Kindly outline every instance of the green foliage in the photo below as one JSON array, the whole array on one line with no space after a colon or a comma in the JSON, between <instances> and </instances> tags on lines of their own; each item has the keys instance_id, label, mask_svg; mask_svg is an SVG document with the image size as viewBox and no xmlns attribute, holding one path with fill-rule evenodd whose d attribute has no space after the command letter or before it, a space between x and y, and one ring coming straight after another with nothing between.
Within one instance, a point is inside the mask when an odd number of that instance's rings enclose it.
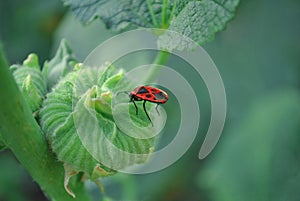
<instances>
[{"instance_id":1,"label":"green foliage","mask_svg":"<svg viewBox=\"0 0 300 201\"><path fill-rule=\"evenodd\" d=\"M234 17L235 10L240 0L203 0L201 1L190 1L184 6L182 10L177 10L178 14L172 21L169 30L175 31L192 39L200 44L203 44L213 39L216 32L223 30L225 27L227 22Z\"/></svg>"},{"instance_id":2,"label":"green foliage","mask_svg":"<svg viewBox=\"0 0 300 201\"><path fill-rule=\"evenodd\" d=\"M31 109L25 99L21 94L18 87L9 70L1 47L0 48L0 79L1 85L6 87L1 88L1 93L6 95L0 96L0 107L1 111L0 116L0 120L1 124L0 129L1 136L8 147L14 154L19 161L28 171L32 177L41 187L49 197L54 200L70 200L71 198L63 188L58 188L59 186L63 186L63 181L64 177L62 164L55 158L53 153L49 149L41 130L36 121L33 117ZM71 184L77 195L76 199L72 199L73 200L90 200L84 189L83 184L75 180L76 181ZM29 62L29 67L33 62Z\"/></svg>"},{"instance_id":3,"label":"green foliage","mask_svg":"<svg viewBox=\"0 0 300 201\"><path fill-rule=\"evenodd\" d=\"M46 74L49 80L59 79L58 83L53 87L52 91L47 94L39 115L41 127L50 143L52 149L56 154L59 160L64 162L66 170L65 188L72 196L73 194L68 186L69 178L80 172L84 172L87 177L94 180L101 176L108 176L117 172L112 167L116 169L123 168L136 163L143 163L147 161L149 156L153 152L154 140L151 138L146 140L133 138L122 132L117 127L112 116L112 97L116 90L119 91L127 90L130 85L130 81L125 79L123 70L117 70L113 65L104 66L99 70L87 67L77 63L72 70L65 71L67 63L71 50L66 51L67 43L63 41L53 61L57 65L47 65ZM131 106L132 121L141 126L149 126L149 122L145 115L141 115L137 118ZM115 146L127 153L144 154L143 156L131 157L129 158L119 152L115 152L104 139L109 139ZM88 137L87 141L82 142L78 133L82 128ZM111 166L107 167L100 162L99 158L107 161L111 161ZM92 152L101 154L96 157L90 153L86 146L92 147ZM117 108L120 111L126 109L128 104L123 104ZM140 133L140 136L148 135L154 130L149 128L148 132ZM127 85L116 85L122 80ZM47 82L51 85L55 82ZM132 129L131 132L137 132ZM123 86L118 88L115 86Z\"/></svg>"},{"instance_id":4,"label":"green foliage","mask_svg":"<svg viewBox=\"0 0 300 201\"><path fill-rule=\"evenodd\" d=\"M184 63L170 57L168 64L187 77L198 94L200 107L204 108L201 112L201 120L198 138L186 154L176 163L164 170L153 174L133 176L129 174L118 183L113 180L121 174L100 180L105 185L107 194L117 200L142 200L146 201L159 200L205 200L222 201L226 198L217 199L221 191L234 188L234 192L239 195L243 192L250 193L258 189L256 185L263 186L260 182L266 177L261 174L246 175L254 170L243 164L248 163L251 168L253 163L260 164L254 171L272 173L273 181L263 187L271 196L263 201L277 200L273 198L279 193L278 199L287 196L281 200L297 200L299 188L299 173L295 173L299 169L299 149L295 150L294 147L299 147L299 140L289 141L290 133L294 133L294 139L299 135L299 125L290 127L290 131L280 133L274 129L274 135L260 131L262 138L276 135L277 142L273 145L273 150L277 150L277 156L272 158L273 164L267 171L262 160L264 157L257 153L258 158L238 157L239 163L231 159L243 154L247 156L255 152L266 151L262 148L256 148L256 140L251 138L249 133L256 135L257 131L256 125L250 125L245 123L249 118L249 104L253 120L256 115L259 126L278 127L278 120L274 121L281 113L271 112L269 119L258 118L261 114L260 109L254 110L252 103L259 105L257 101L269 101L262 104L267 107L269 103L277 102L275 95L273 100L261 97L270 92L282 87L299 87L299 46L294 42L299 40L300 31L299 26L299 1L289 1L281 0L272 2L265 0L256 0L252 1L240 1L238 16L231 24L231 28L222 33L222 37L216 37L213 43L206 44L205 48L219 68L226 87L228 102L228 110L226 128L219 143L213 153L207 159L200 161L196 159L204 134L201 130L206 130L205 123L211 116L204 111L211 106L203 102L202 88L198 87L200 83L193 71L189 72ZM54 48L64 36L71 42L74 51L79 58L84 59L86 54L105 39L112 36L110 30L104 30L100 20L88 26L82 26L69 15L64 15L64 24L57 15L48 13L61 12L62 6L60 1L27 1L14 0L0 2L1 37L9 60L16 62L22 61L27 53L33 51L38 52L40 62L49 57L49 51L54 33L56 36ZM32 200L38 199L27 182L36 181L47 194L49 199L53 199L54 195L50 188L60 195L58 200L78 200L80 194L72 187L78 199L73 199L68 195L64 196L63 181L63 175L57 171L62 164L57 162L56 156L51 160L44 155L38 160L41 149L32 149L40 144L44 144L44 140L36 141L36 137L28 125L22 122L28 122L32 114L24 118L16 106L14 96L6 97L0 96L1 107L0 118L1 139L5 132L10 131L9 136L18 136L11 142L10 147L14 147L13 153L33 177L26 180L15 171L15 167L20 168L19 163L11 163L12 156L5 157L8 152L1 152L0 191L5 193L0 195L0 200ZM10 85L4 84L5 77L1 71L0 77L1 87L1 94L20 94ZM176 5L173 16L177 16L190 0L179 0ZM85 183L90 189L96 200L100 200L100 192L94 189L93 184ZM53 32L55 23L59 23L61 33ZM227 151L228 160L236 165L229 165L227 160L218 155L226 156L222 153ZM195 177L196 170L200 171L205 170L201 175L207 179ZM171 104L165 104L165 109L177 109ZM195 178L202 185L200 190L195 185ZM129 190L130 180L138 184ZM11 182L20 182L21 191ZM297 115L292 115L281 118L286 118L283 123ZM20 129L15 129L20 123L27 126ZM258 200L257 197L248 197L244 200ZM40 178L53 178L43 183ZM142 62L150 62L142 58L134 58ZM27 150L32 150L31 154L26 158ZM30 163L29 167L24 161L24 156ZM239 142L247 147L244 152ZM132 196L122 195L121 191ZM265 112L264 106L258 106ZM168 114L168 121L173 117ZM233 153L231 158L228 149ZM237 138L237 142L229 143ZM4 97L7 104L3 105ZM300 106L293 104L296 109ZM0 64L0 71L4 69ZM294 171L294 178L290 176ZM208 177L204 174L209 171ZM158 25L161 20L157 18ZM28 135L27 140L22 139ZM36 173L41 173L37 178Z\"/></svg>"},{"instance_id":5,"label":"green foliage","mask_svg":"<svg viewBox=\"0 0 300 201\"><path fill-rule=\"evenodd\" d=\"M73 70L74 66L77 61L75 58L71 49L65 40L63 39L60 44L59 48L56 53L54 57L50 61L46 61L44 64L43 69L43 74L46 80L47 84L47 89L50 91L55 84L63 77L68 73Z\"/></svg>"},{"instance_id":6,"label":"green foliage","mask_svg":"<svg viewBox=\"0 0 300 201\"><path fill-rule=\"evenodd\" d=\"M39 123L50 144L58 159L64 163L65 171L65 180L64 184L68 193L74 197L76 197L69 186L70 178L82 172L89 178L94 180L101 176L108 176L117 172L112 167L116 169L123 168L133 164L146 162L153 150L154 142L154 138L144 139L136 139L127 135L119 130L114 122L112 115L112 103L113 93L120 90L127 90L131 86L130 81L125 78L123 70L118 70L112 65L103 66L100 70L89 68L78 63L76 64L71 51L66 42L63 40L55 56L50 62L46 62L42 73L38 61L38 57L34 54L30 54L22 65L15 65L11 66L11 70L16 81L26 101L31 109L32 113L39 111ZM88 144L95 149L96 153L100 153L96 160L86 148L79 137L78 129L85 128L85 132L89 132ZM136 116L132 105L130 111L133 122L142 126L149 126L150 124L145 115ZM118 152L114 152L103 139L108 139L117 147L127 153L139 154L135 157L123 155ZM124 111L127 107L128 97L126 97L126 104L123 103L118 106L118 111ZM112 162L111 166L107 167L100 162L99 158ZM150 135L154 130L150 128L147 132L141 133L141 136L145 135ZM0 141L1 149L5 147L1 136ZM45 88L53 88L51 92L47 93ZM81 118L75 122L74 115ZM121 80L124 84L117 85ZM139 132L137 131L131 130L131 132Z\"/></svg>"},{"instance_id":7,"label":"green foliage","mask_svg":"<svg viewBox=\"0 0 300 201\"><path fill-rule=\"evenodd\" d=\"M46 93L46 83L41 71L37 55L33 54L30 54L26 60L25 59L22 65L14 65L10 67L11 71L13 71L13 75L23 95L30 107L32 111L32 112L36 112L41 106L44 97Z\"/></svg>"},{"instance_id":8,"label":"green foliage","mask_svg":"<svg viewBox=\"0 0 300 201\"><path fill-rule=\"evenodd\" d=\"M161 21L163 18L161 13L166 12L165 15L169 16L170 12L174 5L174 3L167 4L168 1L146 0L99 0L95 1L89 0L83 2L79 0L63 0L65 4L70 6L72 10L79 20L85 23L91 22L96 16L103 20L107 27L117 31L122 31L134 28L143 27L161 27L165 22ZM167 18L170 20L170 17Z\"/></svg>"},{"instance_id":9,"label":"green foliage","mask_svg":"<svg viewBox=\"0 0 300 201\"><path fill-rule=\"evenodd\" d=\"M300 108L299 106L300 98L298 91L293 89L287 89L274 92L254 102L244 120L236 129L228 131L227 141L221 144L214 156L207 165L200 173L198 182L201 187L211 192L211 196L212 200L224 201L235 200L242 200L246 201L257 200L271 200L275 201L286 200L295 201L299 199L298 193L300 176L299 167L299 161L300 157L299 150L299 130Z\"/></svg>"},{"instance_id":10,"label":"green foliage","mask_svg":"<svg viewBox=\"0 0 300 201\"><path fill-rule=\"evenodd\" d=\"M57 158L64 163L65 173L65 187L69 194L75 196L69 188L70 178L76 174L78 178L83 174L77 174L82 172L93 180L101 176L108 176L117 172L112 168L108 167L95 158L110 158L113 167L122 168L135 164L146 162L154 147L155 139L136 139L124 134L116 125L112 116L114 111L125 113L128 104L120 103L116 109L112 108L113 95L116 91L127 90L134 85L124 77L124 72L116 70L114 66L109 65L99 71L95 71L79 64L67 43L63 40L54 58L50 61L46 61L41 72L37 56L33 54L21 65L12 66L13 75L26 102L30 106L31 112L39 116L38 121ZM102 19L106 26L116 31L123 31L140 27L169 29L189 37L202 44L213 39L215 33L225 28L226 24L234 15L238 0L208 0L196 1L163 0L159 1L155 0L109 0L87 1L83 2L78 0L64 0L65 4L70 6L78 18L85 23L91 22L96 16ZM36 151L41 154L36 156L36 164L45 155L45 162L41 165L46 166L53 161L54 157L48 151L42 138L30 141L33 145L31 150L24 139L22 145L30 151L26 154ZM93 151L101 154L94 157L80 139L74 115L78 114L80 118L78 126L87 130L91 136L87 140ZM147 127L151 124L143 113L136 117L135 108L131 105L129 109L130 117L128 121L143 127ZM65 197L64 192L54 193L55 189L48 185L49 182L40 171L37 176L33 174L50 195L52 199L59 195ZM104 143L94 143L103 141L104 138L109 139L112 144L127 153L142 154L142 156L128 157L113 151ZM25 115L30 122L27 126L33 129L30 133L40 134L36 122L32 122L31 113ZM153 128L149 128L147 132L142 132L128 127L126 131L141 133L141 137L151 135ZM58 171L58 179L62 176L59 168L61 164L56 161L54 171L50 173L52 180ZM16 155L21 158L21 162L26 164L28 162L17 146L12 146L16 151ZM168 54L161 52L156 63L165 62L168 58ZM33 169L39 169L37 165L26 165L32 174ZM123 87L116 87L120 81L125 81ZM79 199L84 199L87 195L79 193ZM22 126L17 126L13 132L22 130ZM0 149L5 146L0 136ZM82 185L75 185L82 193ZM157 117L150 113L154 122ZM10 124L1 116L3 123ZM142 106L137 104L141 112ZM24 137L30 137L29 133ZM157 74L153 73L152 78ZM7 139L8 134L4 134ZM61 180L57 183L61 184Z\"/></svg>"},{"instance_id":11,"label":"green foliage","mask_svg":"<svg viewBox=\"0 0 300 201\"><path fill-rule=\"evenodd\" d=\"M64 0L65 4L70 6L78 19L85 23L91 22L95 17L99 17L105 23L107 27L117 31L123 31L140 27L149 28L161 28L175 31L192 39L200 44L210 41L214 38L215 33L225 28L227 22L234 17L235 10L240 0L214 0L190 1L186 0L182 1L178 0L163 0L159 1L155 0L120 0L103 0L93 1L91 0L83 2L79 0Z\"/></svg>"}]
</instances>

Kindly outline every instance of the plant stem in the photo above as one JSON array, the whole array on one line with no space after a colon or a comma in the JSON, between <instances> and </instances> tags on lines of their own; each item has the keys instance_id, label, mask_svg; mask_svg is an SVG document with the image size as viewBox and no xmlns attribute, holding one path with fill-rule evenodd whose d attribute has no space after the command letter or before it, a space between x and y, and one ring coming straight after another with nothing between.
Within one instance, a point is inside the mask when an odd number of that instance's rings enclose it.
<instances>
[{"instance_id":1,"label":"plant stem","mask_svg":"<svg viewBox=\"0 0 300 201\"><path fill-rule=\"evenodd\" d=\"M49 148L41 130L32 115L29 107L20 92L10 72L0 43L0 95L0 132L5 143L12 151L21 164L26 168L32 177L40 186L43 191L51 200L60 201L89 201L90 199L84 188L83 183L76 182L75 186L70 186L77 196L74 200L64 189L64 171L62 163L58 161Z\"/></svg>"},{"instance_id":2,"label":"plant stem","mask_svg":"<svg viewBox=\"0 0 300 201\"><path fill-rule=\"evenodd\" d=\"M161 19L161 27L165 29L166 28L168 27L167 20L167 12L168 2L169 4L168 0L163 0L162 14Z\"/></svg>"},{"instance_id":3,"label":"plant stem","mask_svg":"<svg viewBox=\"0 0 300 201\"><path fill-rule=\"evenodd\" d=\"M151 0L146 0L147 6L149 10L151 17L154 27L158 27L159 26L157 21L156 18L152 5L150 1Z\"/></svg>"},{"instance_id":4,"label":"plant stem","mask_svg":"<svg viewBox=\"0 0 300 201\"><path fill-rule=\"evenodd\" d=\"M148 74L146 78L145 79L145 83L149 83L153 82L157 79L159 72L161 68L160 64L161 65L164 65L167 61L169 57L170 53L166 51L160 50L162 51L159 51L154 61L153 60L153 65L152 65Z\"/></svg>"}]
</instances>

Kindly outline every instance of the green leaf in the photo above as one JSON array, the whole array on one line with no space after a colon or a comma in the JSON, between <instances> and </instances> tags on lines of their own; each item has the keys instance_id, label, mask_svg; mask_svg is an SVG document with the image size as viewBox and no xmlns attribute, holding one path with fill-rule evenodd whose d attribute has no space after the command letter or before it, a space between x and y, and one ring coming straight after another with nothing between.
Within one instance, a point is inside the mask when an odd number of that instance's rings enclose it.
<instances>
[{"instance_id":1,"label":"green leaf","mask_svg":"<svg viewBox=\"0 0 300 201\"><path fill-rule=\"evenodd\" d=\"M46 61L44 64L42 72L45 78L46 78L47 86L48 91L50 91L55 84L63 77L73 70L74 66L77 62L73 53L66 40L63 39L60 44L55 56L50 61Z\"/></svg>"},{"instance_id":2,"label":"green leaf","mask_svg":"<svg viewBox=\"0 0 300 201\"><path fill-rule=\"evenodd\" d=\"M300 177L299 162L300 158L300 139L299 132L300 106L299 108L300 96L297 89L283 89L266 96L253 103L241 124L232 129L227 130L220 142L220 146L215 154L199 174L198 181L199 185L208 192L210 192L211 200L225 201L232 200L241 200L245 201L260 200L268 200L277 201L286 200L293 201L299 200L299 195L298 190L300 187L299 181Z\"/></svg>"},{"instance_id":3,"label":"green leaf","mask_svg":"<svg viewBox=\"0 0 300 201\"><path fill-rule=\"evenodd\" d=\"M84 172L89 178L94 178L94 175L105 176L115 173L113 170L106 169L95 160L87 150L86 150L77 134L76 126L74 126L73 113L73 100L80 97L73 97L75 86L75 81L79 75L80 69L70 73L64 78L53 88L52 92L48 93L46 99L43 103L43 107L40 113L40 120L42 129L44 132L51 145L52 150L56 153L58 159L64 162L65 168L65 180L64 185L67 192L72 196L75 196L69 186L69 181L71 177L76 175L80 172ZM98 74L94 72L89 72L84 75L80 74L86 79L81 86L83 88L77 88L82 94L89 87L88 83L97 81L96 77Z\"/></svg>"},{"instance_id":4,"label":"green leaf","mask_svg":"<svg viewBox=\"0 0 300 201\"><path fill-rule=\"evenodd\" d=\"M174 15L177 16L185 7L188 3L193 1L195 0L177 0L176 3L176 5L173 12L174 12Z\"/></svg>"},{"instance_id":5,"label":"green leaf","mask_svg":"<svg viewBox=\"0 0 300 201\"><path fill-rule=\"evenodd\" d=\"M120 70L118 74L117 72L117 74L112 76L106 80L103 84L101 88L104 91L106 91L110 89L113 89L122 78L123 78L124 74L123 70Z\"/></svg>"},{"instance_id":6,"label":"green leaf","mask_svg":"<svg viewBox=\"0 0 300 201\"><path fill-rule=\"evenodd\" d=\"M105 23L107 27L117 31L122 31L136 28L141 27L145 27L149 28L166 26L170 20L170 15L172 8L174 5L173 1L144 0L88 0L84 1L78 0L63 0L66 5L70 6L72 10L79 20L85 23L91 22L95 17L99 17ZM163 18L162 13L164 13L164 17Z\"/></svg>"},{"instance_id":7,"label":"green leaf","mask_svg":"<svg viewBox=\"0 0 300 201\"><path fill-rule=\"evenodd\" d=\"M92 21L96 16L103 20L107 27L117 31L122 31L139 27L152 28L160 28L172 30L192 39L198 43L203 44L214 39L215 33L224 29L228 21L234 17L236 8L239 2L239 0L171 0L95 0L97 1L64 0L65 4L70 6L72 10L79 20L85 23ZM180 49L179 46L174 48ZM168 49L175 49L173 48L165 48ZM179 39L173 38L171 38L177 40Z\"/></svg>"},{"instance_id":8,"label":"green leaf","mask_svg":"<svg viewBox=\"0 0 300 201\"><path fill-rule=\"evenodd\" d=\"M213 40L215 36L215 33L222 30L226 27L226 23L233 18L235 14L235 10L240 0L204 0L200 1L184 1L180 4L178 9L182 9L181 11L177 10L178 15L172 19L169 30L177 32L176 33L168 32L159 37L159 45L163 48L169 50L177 49L179 50L188 49L192 49L197 43L201 45ZM179 36L183 35L184 37ZM189 40L192 39L193 41ZM196 43L192 42L195 41Z\"/></svg>"}]
</instances>

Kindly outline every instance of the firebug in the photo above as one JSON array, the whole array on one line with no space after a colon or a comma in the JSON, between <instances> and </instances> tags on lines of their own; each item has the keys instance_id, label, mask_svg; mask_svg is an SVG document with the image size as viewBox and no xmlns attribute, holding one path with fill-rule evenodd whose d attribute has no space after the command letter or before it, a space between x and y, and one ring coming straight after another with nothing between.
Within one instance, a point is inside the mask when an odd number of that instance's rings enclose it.
<instances>
[{"instance_id":1,"label":"firebug","mask_svg":"<svg viewBox=\"0 0 300 201\"><path fill-rule=\"evenodd\" d=\"M140 86L138 87L137 87L130 92L129 93L130 102L133 102L134 105L136 110L136 115L138 115L138 108L135 102L136 101L144 101L143 104L143 108L145 113L152 125L153 127L153 124L148 114L145 106L147 101L150 102L155 103L157 104L156 109L157 113L159 114L157 107L161 104L163 104L167 102L168 100L168 94L164 91L158 88L157 88L150 86Z\"/></svg>"}]
</instances>

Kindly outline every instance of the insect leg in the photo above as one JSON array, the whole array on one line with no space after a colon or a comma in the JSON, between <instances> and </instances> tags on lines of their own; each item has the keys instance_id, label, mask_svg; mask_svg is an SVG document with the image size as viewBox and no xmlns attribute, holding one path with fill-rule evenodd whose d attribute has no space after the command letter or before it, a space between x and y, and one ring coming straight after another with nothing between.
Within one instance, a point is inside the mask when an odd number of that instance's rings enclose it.
<instances>
[{"instance_id":1,"label":"insect leg","mask_svg":"<svg viewBox=\"0 0 300 201\"><path fill-rule=\"evenodd\" d=\"M143 104L143 108L148 118L152 125L153 127L153 124L146 110L145 103L146 105L146 101L144 101Z\"/></svg>"},{"instance_id":2,"label":"insect leg","mask_svg":"<svg viewBox=\"0 0 300 201\"><path fill-rule=\"evenodd\" d=\"M160 114L158 110L159 103L158 103L155 108L158 114L159 116Z\"/></svg>"},{"instance_id":3,"label":"insect leg","mask_svg":"<svg viewBox=\"0 0 300 201\"><path fill-rule=\"evenodd\" d=\"M130 101L133 102L136 110L136 115L138 115L138 109L136 104L133 98L132 97Z\"/></svg>"}]
</instances>

